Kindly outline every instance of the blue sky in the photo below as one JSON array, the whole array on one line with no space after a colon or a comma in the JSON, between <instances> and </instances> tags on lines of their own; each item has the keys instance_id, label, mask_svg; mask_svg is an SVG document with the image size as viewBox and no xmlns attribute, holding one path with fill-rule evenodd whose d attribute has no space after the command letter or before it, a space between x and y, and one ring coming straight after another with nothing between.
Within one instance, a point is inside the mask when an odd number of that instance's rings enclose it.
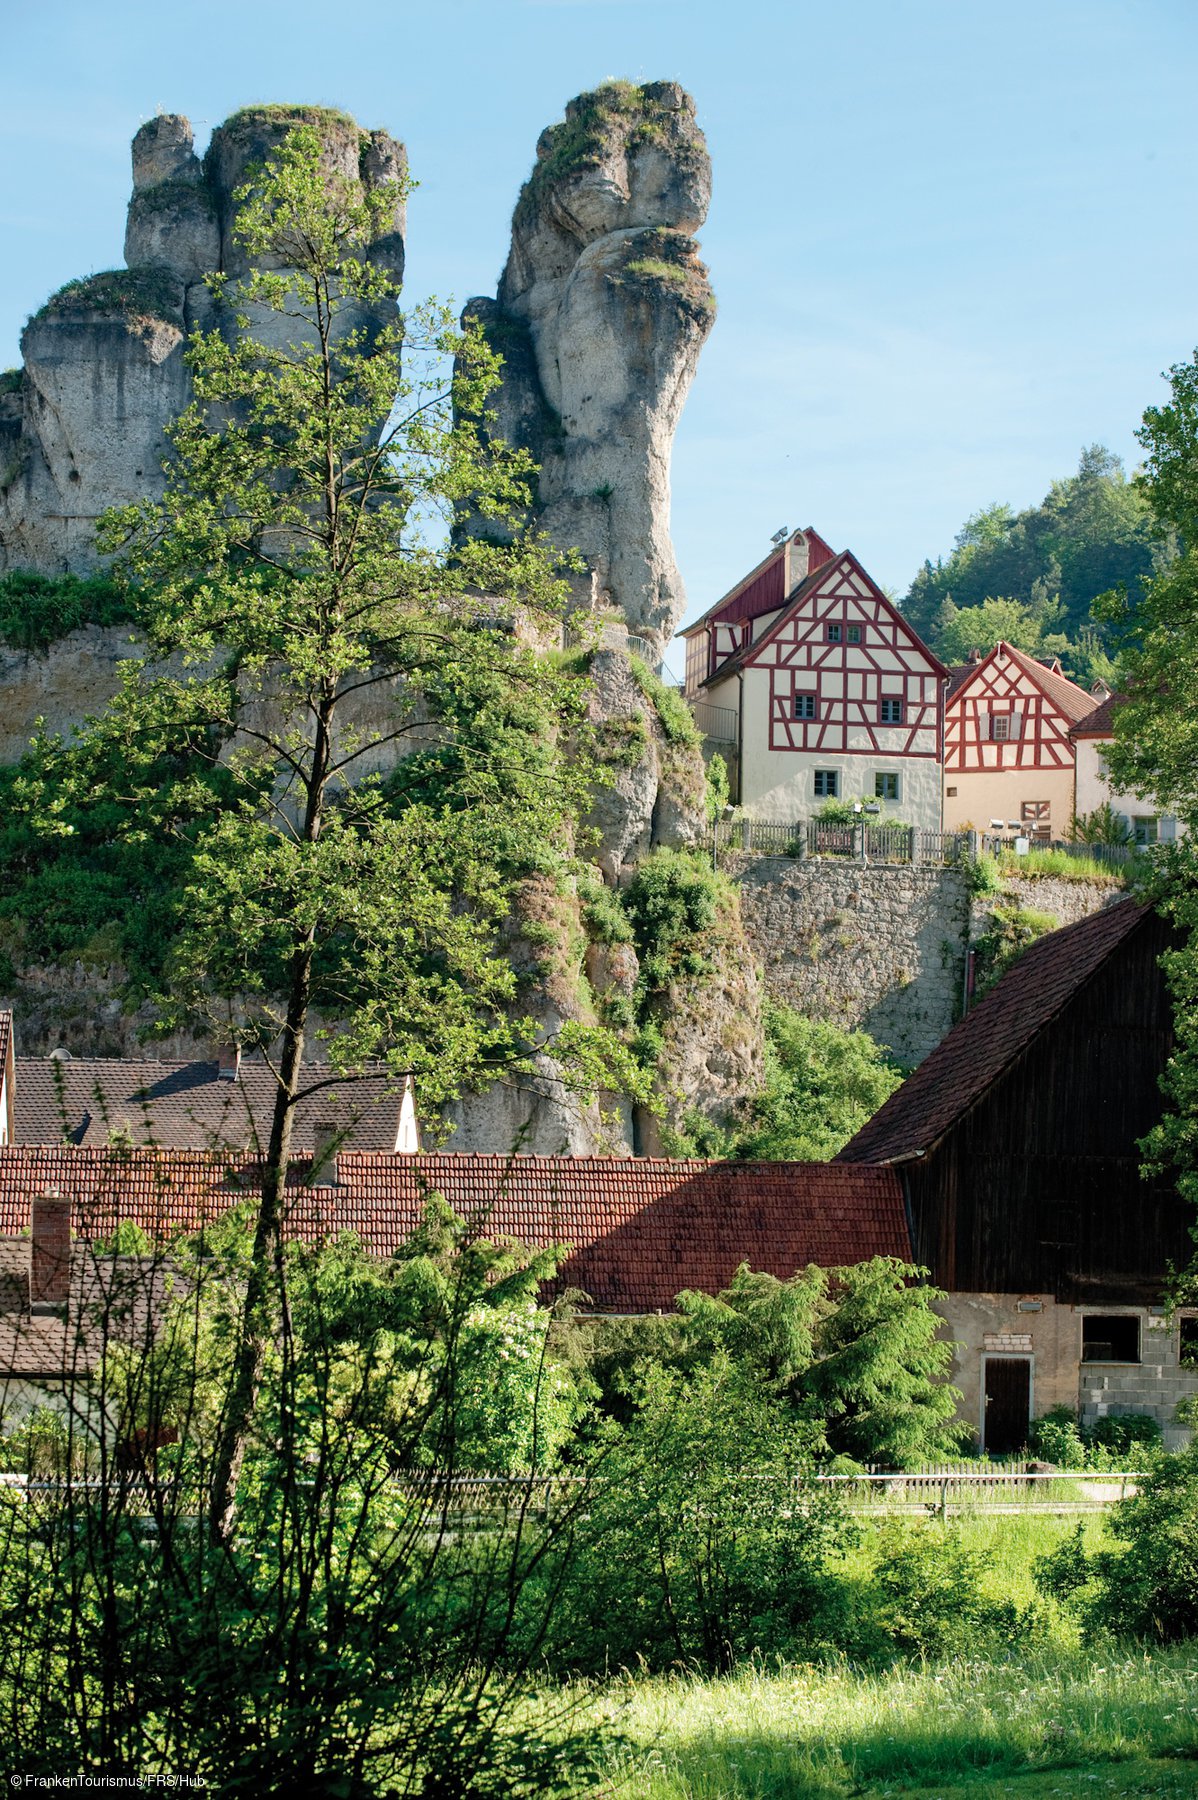
<instances>
[{"instance_id":1,"label":"blue sky","mask_svg":"<svg viewBox=\"0 0 1198 1800\"><path fill-rule=\"evenodd\" d=\"M852 547L878 579L902 592L924 557L946 553L965 516L996 499L1027 506L1075 467L1081 445L1100 440L1134 463L1139 413L1164 392L1159 375L1198 343L1198 7L1190 0L848 0L837 8L766 0L447 0L437 9L405 0L340 7L308 0L206 0L197 6L60 0L51 8L0 0L0 234L7 250L0 294L0 367L15 363L23 319L67 278L120 264L132 132L158 109L187 113L202 145L212 125L251 100L303 100L336 105L405 139L420 186L409 211L409 291L458 299L495 289L516 193L532 162L536 138L573 94L608 77L680 79L695 96L714 162L715 196L701 240L721 309L679 431L674 458L674 538L694 613L710 603L763 554L774 529L812 523L837 547Z\"/></svg>"}]
</instances>

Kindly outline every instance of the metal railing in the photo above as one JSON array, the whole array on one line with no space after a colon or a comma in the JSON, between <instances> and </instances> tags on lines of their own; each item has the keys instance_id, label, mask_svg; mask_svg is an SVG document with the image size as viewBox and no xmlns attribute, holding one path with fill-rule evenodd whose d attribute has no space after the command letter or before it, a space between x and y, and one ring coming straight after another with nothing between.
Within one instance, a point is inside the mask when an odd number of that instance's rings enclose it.
<instances>
[{"instance_id":1,"label":"metal railing","mask_svg":"<svg viewBox=\"0 0 1198 1800\"><path fill-rule=\"evenodd\" d=\"M694 701L688 703L698 729L708 739L723 743L735 743L737 739L737 714L735 709L718 706L708 702Z\"/></svg>"}]
</instances>

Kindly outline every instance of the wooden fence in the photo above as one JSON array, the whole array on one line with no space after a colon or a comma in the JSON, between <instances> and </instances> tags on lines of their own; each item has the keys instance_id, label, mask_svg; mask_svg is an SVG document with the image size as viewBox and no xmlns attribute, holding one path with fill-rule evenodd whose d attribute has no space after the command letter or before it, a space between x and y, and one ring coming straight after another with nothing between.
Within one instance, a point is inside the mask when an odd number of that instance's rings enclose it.
<instances>
[{"instance_id":1,"label":"wooden fence","mask_svg":"<svg viewBox=\"0 0 1198 1800\"><path fill-rule=\"evenodd\" d=\"M710 844L713 851L738 850L761 855L800 859L833 858L891 865L927 863L941 866L957 862L969 852L970 834L932 832L909 826L862 823L835 825L813 820L788 822L744 818L717 821Z\"/></svg>"}]
</instances>

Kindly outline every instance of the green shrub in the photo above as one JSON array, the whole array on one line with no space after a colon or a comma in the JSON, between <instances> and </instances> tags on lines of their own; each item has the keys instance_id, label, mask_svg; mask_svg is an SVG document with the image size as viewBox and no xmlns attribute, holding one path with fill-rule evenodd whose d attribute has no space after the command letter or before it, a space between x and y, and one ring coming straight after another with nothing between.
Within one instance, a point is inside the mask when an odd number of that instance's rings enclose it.
<instances>
[{"instance_id":1,"label":"green shrub","mask_svg":"<svg viewBox=\"0 0 1198 1800\"><path fill-rule=\"evenodd\" d=\"M1122 1411L1107 1414L1097 1419L1085 1434L1088 1443L1106 1449L1121 1459L1134 1449L1154 1453L1163 1446L1163 1435L1161 1426L1155 1417L1147 1413Z\"/></svg>"},{"instance_id":2,"label":"green shrub","mask_svg":"<svg viewBox=\"0 0 1198 1800\"><path fill-rule=\"evenodd\" d=\"M1029 1431L1028 1445L1034 1455L1063 1468L1084 1468L1086 1464L1086 1447L1078 1427L1076 1411L1066 1406L1058 1404L1033 1422Z\"/></svg>"},{"instance_id":3,"label":"green shrub","mask_svg":"<svg viewBox=\"0 0 1198 1800\"><path fill-rule=\"evenodd\" d=\"M715 824L723 815L728 805L730 793L729 777L726 762L722 755L715 753L706 764L706 785L705 810L708 823Z\"/></svg>"},{"instance_id":4,"label":"green shrub","mask_svg":"<svg viewBox=\"0 0 1198 1800\"><path fill-rule=\"evenodd\" d=\"M1023 952L1041 937L1058 928L1059 920L1053 915L1016 905L993 908L991 928L977 939L975 946L977 979L976 992L979 998L994 986Z\"/></svg>"},{"instance_id":5,"label":"green shrub","mask_svg":"<svg viewBox=\"0 0 1198 1800\"><path fill-rule=\"evenodd\" d=\"M970 894L975 898L981 898L1003 891L996 858L988 852L981 852L975 857L966 856L962 858L961 865L965 872Z\"/></svg>"},{"instance_id":6,"label":"green shrub","mask_svg":"<svg viewBox=\"0 0 1198 1800\"><path fill-rule=\"evenodd\" d=\"M630 923L640 959L642 982L648 992L663 990L675 977L701 975L710 969L710 956L703 936L715 925L721 904L730 895L726 880L701 857L670 849L658 849L641 863L623 897L624 909Z\"/></svg>"},{"instance_id":7,"label":"green shrub","mask_svg":"<svg viewBox=\"0 0 1198 1800\"><path fill-rule=\"evenodd\" d=\"M736 1125L735 1156L751 1160L826 1161L836 1155L902 1082L902 1072L885 1050L862 1031L848 1031L827 1021L810 1020L793 1009L770 1002L765 1009L766 1047L764 1087L747 1104Z\"/></svg>"},{"instance_id":8,"label":"green shrub","mask_svg":"<svg viewBox=\"0 0 1198 1800\"><path fill-rule=\"evenodd\" d=\"M696 749L701 749L702 735L685 700L676 688L668 686L636 655L629 658L632 675L641 692L653 706L667 742Z\"/></svg>"},{"instance_id":9,"label":"green shrub","mask_svg":"<svg viewBox=\"0 0 1198 1800\"><path fill-rule=\"evenodd\" d=\"M855 816L851 802L830 798L815 812L814 817L818 824L830 826L845 826L854 824Z\"/></svg>"},{"instance_id":10,"label":"green shrub","mask_svg":"<svg viewBox=\"0 0 1198 1800\"><path fill-rule=\"evenodd\" d=\"M632 942L633 933L618 893L606 885L598 871L588 868L578 877L578 890L583 920L588 936L592 942L612 945Z\"/></svg>"},{"instance_id":11,"label":"green shrub","mask_svg":"<svg viewBox=\"0 0 1198 1800\"><path fill-rule=\"evenodd\" d=\"M1173 1641L1198 1635L1198 1448L1192 1446L1181 1454L1161 1457L1137 1493L1112 1508L1109 1527L1121 1550L1099 1552L1090 1565L1098 1589L1088 1608L1089 1625L1139 1637Z\"/></svg>"},{"instance_id":12,"label":"green shrub","mask_svg":"<svg viewBox=\"0 0 1198 1800\"><path fill-rule=\"evenodd\" d=\"M689 1375L654 1365L637 1383L635 1409L625 1425L612 1431L588 1517L587 1541L554 1608L546 1651L551 1666L591 1673L638 1662L652 1670L680 1663L725 1672L755 1651L795 1656L836 1638L844 1630L842 1581L828 1569L830 1561L854 1536L848 1516L830 1491L794 1477L805 1461L803 1435L780 1416L742 1366L723 1355Z\"/></svg>"},{"instance_id":13,"label":"green shrub","mask_svg":"<svg viewBox=\"0 0 1198 1800\"><path fill-rule=\"evenodd\" d=\"M51 577L19 569L0 576L0 640L24 652L45 653L49 646L83 625L122 623L132 616L127 594L110 578L102 575L84 578L69 574Z\"/></svg>"},{"instance_id":14,"label":"green shrub","mask_svg":"<svg viewBox=\"0 0 1198 1800\"><path fill-rule=\"evenodd\" d=\"M1020 1608L1010 1600L995 1601L984 1590L985 1559L964 1546L957 1531L897 1524L882 1527L873 1591L862 1612L866 1634L875 1634L885 1645L906 1655L931 1656L968 1653L1022 1636Z\"/></svg>"}]
</instances>

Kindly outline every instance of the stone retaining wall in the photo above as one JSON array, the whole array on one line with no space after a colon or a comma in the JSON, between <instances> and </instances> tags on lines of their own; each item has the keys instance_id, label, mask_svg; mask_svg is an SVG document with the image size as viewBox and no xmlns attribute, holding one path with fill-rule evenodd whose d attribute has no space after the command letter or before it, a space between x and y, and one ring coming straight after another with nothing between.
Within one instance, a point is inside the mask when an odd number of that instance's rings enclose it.
<instances>
[{"instance_id":1,"label":"stone retaining wall","mask_svg":"<svg viewBox=\"0 0 1198 1800\"><path fill-rule=\"evenodd\" d=\"M944 1036L959 1013L971 901L965 876L956 868L864 865L766 857L729 860L728 869L739 879L742 915L749 945L762 964L767 995L810 1016L866 1030L909 1066L920 1062Z\"/></svg>"}]
</instances>

